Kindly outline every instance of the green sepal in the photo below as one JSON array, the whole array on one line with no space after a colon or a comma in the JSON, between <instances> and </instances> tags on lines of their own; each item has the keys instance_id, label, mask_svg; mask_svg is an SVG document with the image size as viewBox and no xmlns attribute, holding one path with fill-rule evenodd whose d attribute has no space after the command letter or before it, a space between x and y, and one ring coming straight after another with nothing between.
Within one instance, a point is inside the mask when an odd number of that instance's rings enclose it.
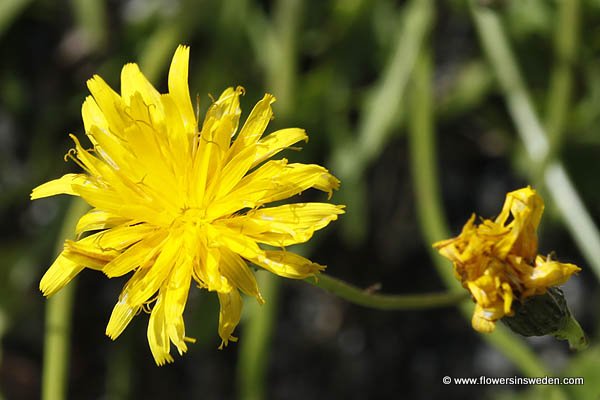
<instances>
[{"instance_id":1,"label":"green sepal","mask_svg":"<svg viewBox=\"0 0 600 400\"><path fill-rule=\"evenodd\" d=\"M581 327L572 315L568 307L563 293L559 288L553 287L547 290L544 294L530 297L521 302L515 302L513 305L514 316L502 318L503 323L516 333L525 336L540 336L551 335L561 340L568 340L571 350L581 350L586 348L588 344L587 338Z\"/></svg>"}]
</instances>

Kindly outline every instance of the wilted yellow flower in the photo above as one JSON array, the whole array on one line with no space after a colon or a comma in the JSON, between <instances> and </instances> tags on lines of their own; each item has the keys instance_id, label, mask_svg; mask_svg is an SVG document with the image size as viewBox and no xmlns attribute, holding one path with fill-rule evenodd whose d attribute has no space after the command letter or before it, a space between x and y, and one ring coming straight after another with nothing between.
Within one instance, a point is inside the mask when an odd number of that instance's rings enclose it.
<instances>
[{"instance_id":1,"label":"wilted yellow flower","mask_svg":"<svg viewBox=\"0 0 600 400\"><path fill-rule=\"evenodd\" d=\"M339 187L339 181L320 165L291 163L284 159L266 161L284 149L307 138L305 131L298 128L283 129L260 138L272 117L271 103L276 99L268 93L256 105L239 131L241 87L226 89L210 107L200 130L190 98L188 79L189 47L179 46L174 55L168 77L168 93L160 94L143 75L136 64L125 64L121 74L121 94L116 93L98 75L87 81L90 92L82 107L84 126L93 148L86 151L74 135L75 148L66 155L86 172L67 175L34 188L31 199L61 194L80 196L94 208L80 219L76 228L79 240L66 242L63 251L41 279L40 289L47 297L58 291L86 267L101 271L111 278L133 273L123 290L108 322L106 334L113 339L119 336L136 314L153 303L148 326L148 342L158 365L173 361L170 351L170 341L182 355L187 349L183 315L192 277L201 288L217 292L220 303L219 332L223 345L236 340L232 333L240 320L242 301L239 291L264 302L248 262L283 277L300 279L319 273L324 267L296 254L286 251L283 247L308 241L315 231L323 228L343 212L343 206L313 202L262 207L268 203L288 198L313 187L330 194ZM282 250L262 249L259 244L269 245ZM94 232L82 238L84 232Z\"/></svg>"},{"instance_id":2,"label":"wilted yellow flower","mask_svg":"<svg viewBox=\"0 0 600 400\"><path fill-rule=\"evenodd\" d=\"M538 241L536 232L544 209L543 199L532 189L528 187L507 194L503 209L495 220L484 219L476 226L474 214L465 225L460 235L454 238L438 242L433 245L444 256L453 262L456 277L471 294L476 302L472 325L475 330L486 333L495 330L495 322L505 316L513 315L512 305L514 300L522 301L528 297L545 293L547 288L565 283L573 273L580 271L577 266L558 262L549 257L537 255Z\"/></svg>"}]
</instances>

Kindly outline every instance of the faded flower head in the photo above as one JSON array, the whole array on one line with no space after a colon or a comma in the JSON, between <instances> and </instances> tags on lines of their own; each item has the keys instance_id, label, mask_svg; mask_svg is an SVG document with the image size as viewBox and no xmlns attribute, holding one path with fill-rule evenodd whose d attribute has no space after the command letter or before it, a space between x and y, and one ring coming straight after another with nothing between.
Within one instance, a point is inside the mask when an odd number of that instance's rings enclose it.
<instances>
[{"instance_id":1,"label":"faded flower head","mask_svg":"<svg viewBox=\"0 0 600 400\"><path fill-rule=\"evenodd\" d=\"M438 242L433 245L445 257L453 262L455 274L462 284L472 295L476 304L471 324L475 330L486 333L494 331L497 320L514 314L513 300L522 301L529 297L544 294L547 288L565 283L573 273L581 270L573 264L560 263L549 256L545 257L537 254L538 248L537 230L544 208L543 199L532 189L528 187L507 194L503 209L495 220L484 219L476 226L474 214L466 223L460 235L454 238Z\"/></svg>"},{"instance_id":2,"label":"faded flower head","mask_svg":"<svg viewBox=\"0 0 600 400\"><path fill-rule=\"evenodd\" d=\"M242 305L240 291L264 302L248 262L283 277L300 279L314 275L325 268L299 255L286 251L285 246L305 242L344 212L343 206L312 202L265 207L268 203L289 198L313 187L331 195L340 182L320 165L289 163L286 159L268 160L282 150L308 138L305 131L298 128L283 129L261 137L273 114L270 106L276 99L268 93L256 105L239 131L241 87L226 89L209 108L200 129L190 98L188 79L189 47L179 46L174 55L168 77L168 93L162 95L149 83L136 64L124 65L121 75L121 94L116 93L98 75L87 81L90 92L81 109L85 131L92 144L92 149L85 149L74 135L75 148L66 155L83 169L82 173L71 173L33 189L31 199L63 194L79 196L93 207L77 224L78 241L66 241L63 251L41 279L40 289L47 297L59 290L85 268L100 270L110 278L131 274L114 308L106 330L108 336L115 340L140 310L151 308L148 330L149 346L158 365L173 361L170 351L171 342L182 355L187 349L184 323L183 314L192 278L201 288L216 292L220 301L219 332L223 345L236 340L232 333L240 320ZM270 245L281 250L263 249L260 245Z\"/></svg>"}]
</instances>

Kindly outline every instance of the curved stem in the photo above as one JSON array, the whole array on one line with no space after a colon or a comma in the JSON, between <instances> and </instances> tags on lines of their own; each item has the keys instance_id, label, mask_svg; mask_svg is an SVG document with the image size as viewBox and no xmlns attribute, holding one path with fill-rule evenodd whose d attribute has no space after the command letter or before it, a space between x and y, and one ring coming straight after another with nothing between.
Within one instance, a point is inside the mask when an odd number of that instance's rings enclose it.
<instances>
[{"instance_id":1,"label":"curved stem","mask_svg":"<svg viewBox=\"0 0 600 400\"><path fill-rule=\"evenodd\" d=\"M410 295L389 295L373 293L367 289L362 289L347 283L339 279L323 274L319 274L318 276L305 279L304 281L327 291L352 303L367 307L388 310L411 310L441 307L455 306L468 298L466 291L456 292L429 293Z\"/></svg>"},{"instance_id":2,"label":"curved stem","mask_svg":"<svg viewBox=\"0 0 600 400\"><path fill-rule=\"evenodd\" d=\"M71 322L74 295L76 284L75 279L46 301L46 316L44 346L44 354L42 380L42 400L58 400L65 399L68 377L67 372L70 355L70 344ZM77 221L89 207L85 202L78 198L73 198L64 219L62 228L57 240L56 249L57 255L62 250L65 239L73 237Z\"/></svg>"}]
</instances>

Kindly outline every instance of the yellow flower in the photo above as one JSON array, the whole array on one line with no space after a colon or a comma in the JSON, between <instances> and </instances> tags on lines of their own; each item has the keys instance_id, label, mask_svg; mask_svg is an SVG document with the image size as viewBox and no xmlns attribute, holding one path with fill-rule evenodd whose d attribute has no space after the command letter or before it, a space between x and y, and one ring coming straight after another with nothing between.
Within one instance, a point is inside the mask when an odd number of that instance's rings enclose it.
<instances>
[{"instance_id":1,"label":"yellow flower","mask_svg":"<svg viewBox=\"0 0 600 400\"><path fill-rule=\"evenodd\" d=\"M476 331L487 333L495 330L495 322L505 316L511 316L514 312L512 304L515 299L521 301L531 296L544 294L547 288L565 283L573 273L581 271L576 265L557 262L549 257L537 255L538 241L536 232L544 209L543 199L532 189L528 187L507 194L503 209L495 220L483 219L479 225L475 225L475 214L471 217L465 225L460 235L454 238L438 242L433 245L445 257L453 262L455 274L462 284L472 295L476 304L471 324Z\"/></svg>"},{"instance_id":2,"label":"yellow flower","mask_svg":"<svg viewBox=\"0 0 600 400\"><path fill-rule=\"evenodd\" d=\"M208 110L200 130L190 98L188 79L189 47L179 46L174 55L168 77L168 93L160 94L143 75L136 64L124 65L121 75L121 94L116 93L98 75L87 81L90 92L82 107L83 126L94 148L86 151L74 135L75 148L66 155L86 172L67 175L34 188L31 199L63 194L79 196L94 208L78 220L76 231L80 240L66 242L63 251L41 279L40 289L47 297L58 291L86 267L101 271L111 278L134 272L126 284L108 322L106 333L112 340L118 337L136 314L153 302L147 336L156 364L171 363L170 342L183 354L187 349L184 322L182 317L192 279L202 288L217 292L221 307L218 332L224 345L237 340L232 334L240 320L242 301L239 291L264 302L248 262L283 277L300 279L317 274L324 267L283 248L309 240L315 231L323 228L343 213L343 206L312 202L263 207L268 203L288 198L311 188L332 194L340 182L323 167L311 164L290 163L285 159L267 160L284 149L307 138L305 131L298 128L283 129L260 138L272 117L273 95L267 94L256 105L239 131L241 87L226 89ZM259 244L269 245L282 250L262 249Z\"/></svg>"}]
</instances>

